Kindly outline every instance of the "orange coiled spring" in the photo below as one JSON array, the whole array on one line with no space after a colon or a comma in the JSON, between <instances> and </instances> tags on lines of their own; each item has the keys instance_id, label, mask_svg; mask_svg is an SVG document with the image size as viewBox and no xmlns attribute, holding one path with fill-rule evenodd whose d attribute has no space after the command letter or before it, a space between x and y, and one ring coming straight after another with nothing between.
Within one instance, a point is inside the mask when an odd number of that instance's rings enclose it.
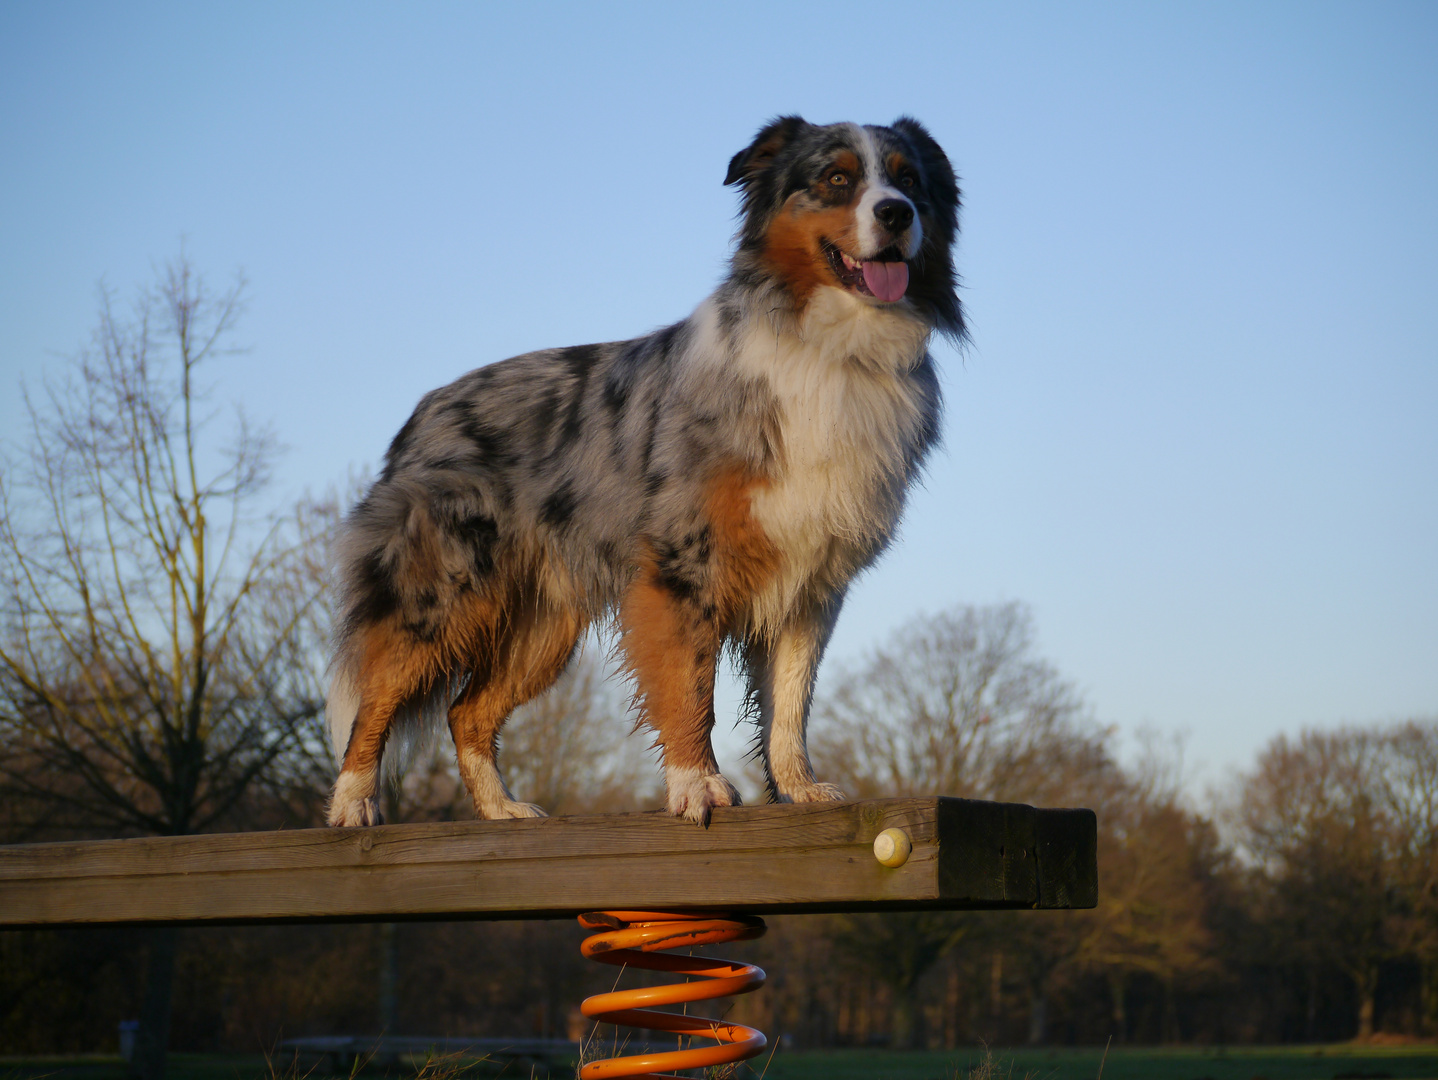
<instances>
[{"instance_id":1,"label":"orange coiled spring","mask_svg":"<svg viewBox=\"0 0 1438 1080\"><path fill-rule=\"evenodd\" d=\"M582 1066L580 1080L607 1078L671 1078L674 1074L657 1071L701 1068L745 1060L759 1054L767 1043L764 1035L751 1027L647 1008L720 998L752 991L764 983L765 973L759 967L702 956L657 955L662 951L757 938L765 933L766 926L760 918L729 914L684 914L630 911L594 912L579 916L580 925L596 931L581 944L582 955L595 961L701 977L698 981L611 992L588 997L581 1006L582 1013L593 1020L713 1040L717 1045L599 1060Z\"/></svg>"}]
</instances>

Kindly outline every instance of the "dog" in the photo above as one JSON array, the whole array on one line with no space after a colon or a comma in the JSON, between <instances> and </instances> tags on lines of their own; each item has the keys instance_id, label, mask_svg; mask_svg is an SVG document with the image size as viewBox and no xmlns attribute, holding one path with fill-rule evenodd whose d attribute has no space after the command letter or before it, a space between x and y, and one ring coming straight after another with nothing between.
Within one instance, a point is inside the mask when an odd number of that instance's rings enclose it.
<instances>
[{"instance_id":1,"label":"dog","mask_svg":"<svg viewBox=\"0 0 1438 1080\"><path fill-rule=\"evenodd\" d=\"M770 122L731 160L724 183L741 191L741 221L727 279L687 318L635 340L536 351L482 367L425 396L389 446L381 475L345 519L336 546L339 610L327 713L341 766L327 815L330 826L378 825L379 766L388 739L447 719L463 779L481 819L544 817L543 809L514 800L496 765L500 730L512 711L558 679L591 624L611 624L639 713L661 749L669 812L707 826L712 808L740 804L739 792L719 771L711 743L716 660L729 647L745 673L770 798L781 803L841 800L839 789L816 779L806 751L806 731L815 675L849 585L891 543L911 487L940 435L941 395L928 344L935 331L961 341L966 333L952 257L960 200L957 178L943 150L920 123L905 116L888 126L818 125L789 115Z\"/></svg>"}]
</instances>

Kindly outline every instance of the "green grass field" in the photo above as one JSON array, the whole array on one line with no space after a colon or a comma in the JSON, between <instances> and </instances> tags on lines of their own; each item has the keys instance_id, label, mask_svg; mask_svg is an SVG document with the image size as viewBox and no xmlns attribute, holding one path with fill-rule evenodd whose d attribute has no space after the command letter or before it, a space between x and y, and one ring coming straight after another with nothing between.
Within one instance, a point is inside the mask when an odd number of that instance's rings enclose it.
<instances>
[{"instance_id":1,"label":"green grass field","mask_svg":"<svg viewBox=\"0 0 1438 1080\"><path fill-rule=\"evenodd\" d=\"M1110 1049L1106 1058L1103 1048L1036 1050L995 1049L987 1054L980 1048L954 1053L927 1052L843 1051L776 1054L764 1080L963 1080L988 1061L988 1078L998 1080L1098 1080L1102 1065L1102 1080L1332 1080L1336 1078L1396 1078L1438 1080L1438 1045L1394 1048L1342 1046L1140 1049Z\"/></svg>"},{"instance_id":2,"label":"green grass field","mask_svg":"<svg viewBox=\"0 0 1438 1080\"><path fill-rule=\"evenodd\" d=\"M971 1080L1096 1080L1105 1080L1346 1080L1438 1080L1438 1045L1378 1047L1341 1044L1325 1046L1207 1048L1121 1048L1104 1052L1103 1048L1061 1049L975 1049L953 1052L893 1052L878 1050L848 1050L776 1053L768 1063L764 1080ZM171 1055L168 1080L321 1080L314 1073L306 1077L280 1067L273 1072L261 1056ZM118 1057L17 1058L0 1056L0 1080L126 1080ZM500 1074L513 1080L530 1080L528 1072L509 1069ZM483 1068L463 1071L464 1077L495 1074ZM765 1068L765 1058L759 1058L749 1080ZM380 1077L383 1073L366 1071L363 1077Z\"/></svg>"}]
</instances>

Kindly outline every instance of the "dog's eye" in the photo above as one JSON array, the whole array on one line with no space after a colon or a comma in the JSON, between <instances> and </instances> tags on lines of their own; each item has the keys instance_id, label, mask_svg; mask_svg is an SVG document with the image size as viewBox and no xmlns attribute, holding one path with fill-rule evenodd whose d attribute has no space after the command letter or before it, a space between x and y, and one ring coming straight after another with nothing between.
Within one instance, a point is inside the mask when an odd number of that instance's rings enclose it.
<instances>
[{"instance_id":1,"label":"dog's eye","mask_svg":"<svg viewBox=\"0 0 1438 1080\"><path fill-rule=\"evenodd\" d=\"M905 173L899 177L899 184L906 189L912 189L917 184L914 175Z\"/></svg>"},{"instance_id":2,"label":"dog's eye","mask_svg":"<svg viewBox=\"0 0 1438 1080\"><path fill-rule=\"evenodd\" d=\"M843 186L848 184L849 180L847 175L841 171L836 171L829 176L828 181L832 186Z\"/></svg>"}]
</instances>

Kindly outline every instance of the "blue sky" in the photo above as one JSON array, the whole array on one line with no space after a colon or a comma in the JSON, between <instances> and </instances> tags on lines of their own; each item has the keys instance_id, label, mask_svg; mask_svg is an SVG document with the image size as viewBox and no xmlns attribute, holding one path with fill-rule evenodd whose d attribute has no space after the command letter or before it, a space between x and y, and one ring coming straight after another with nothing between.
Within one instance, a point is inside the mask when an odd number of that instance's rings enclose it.
<instances>
[{"instance_id":1,"label":"blue sky","mask_svg":"<svg viewBox=\"0 0 1438 1080\"><path fill-rule=\"evenodd\" d=\"M100 279L127 297L181 244L216 283L242 267L253 301L221 388L285 441L282 494L325 488L378 458L420 395L472 367L531 348L630 337L684 316L719 280L735 220L724 167L767 117L793 111L819 122L919 116L948 150L964 181L966 205L959 257L974 342L962 356L939 344L948 402L946 447L912 505L901 543L852 595L830 657L850 661L908 617L956 603L1025 600L1035 612L1042 651L1078 684L1105 723L1185 733L1196 782L1244 764L1278 731L1438 713L1438 10L1430 4L950 4L501 5L8 3L0 15L0 432L16 431L19 380L37 381L86 340Z\"/></svg>"}]
</instances>

